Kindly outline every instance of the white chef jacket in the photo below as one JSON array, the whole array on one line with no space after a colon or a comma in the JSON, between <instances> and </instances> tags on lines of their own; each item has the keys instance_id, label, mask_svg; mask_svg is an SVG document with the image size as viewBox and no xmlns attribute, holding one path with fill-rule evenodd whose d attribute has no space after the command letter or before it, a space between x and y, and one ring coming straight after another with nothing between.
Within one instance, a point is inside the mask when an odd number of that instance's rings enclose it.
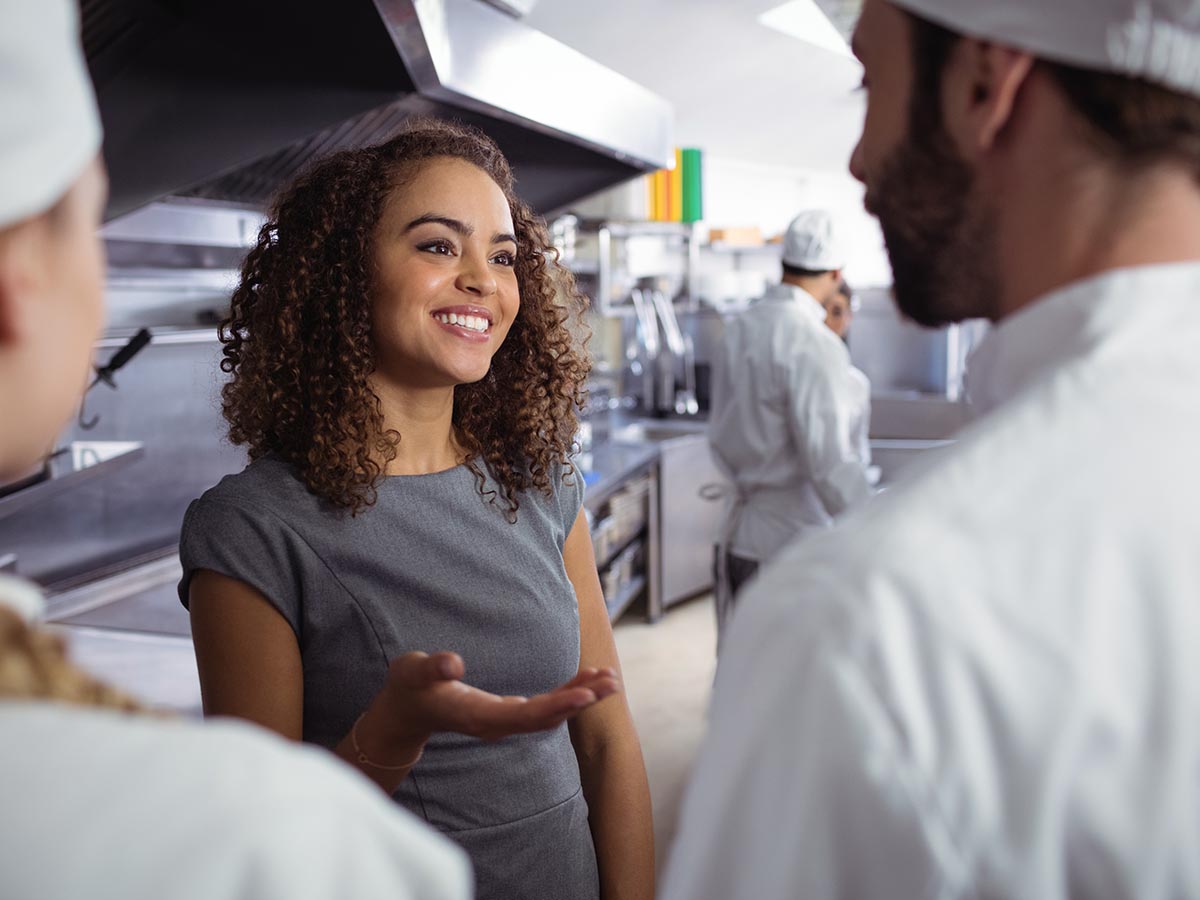
<instances>
[{"instance_id":1,"label":"white chef jacket","mask_svg":"<svg viewBox=\"0 0 1200 900\"><path fill-rule=\"evenodd\" d=\"M824 325L825 309L810 294L795 286L782 284L773 286L727 325L723 363L718 372L708 436L716 459L733 483L738 496L730 515L728 548L736 555L759 561L767 560L796 535L828 527L832 518L871 494L864 467L851 436L852 421L861 404L851 378L849 355L843 343Z\"/></svg>"},{"instance_id":2,"label":"white chef jacket","mask_svg":"<svg viewBox=\"0 0 1200 900\"><path fill-rule=\"evenodd\" d=\"M0 700L0 894L7 900L326 900L337 897L376 900L465 900L472 895L470 866L463 852L391 802L379 788L322 749L293 744L240 722L169 720L45 702Z\"/></svg>"},{"instance_id":3,"label":"white chef jacket","mask_svg":"<svg viewBox=\"0 0 1200 900\"><path fill-rule=\"evenodd\" d=\"M871 405L871 386L868 376L852 364L849 369L854 405L850 417L851 443L865 467L870 467L872 460L869 435ZM868 482L873 482L868 469Z\"/></svg>"},{"instance_id":4,"label":"white chef jacket","mask_svg":"<svg viewBox=\"0 0 1200 900\"><path fill-rule=\"evenodd\" d=\"M791 546L746 590L728 637L714 695L710 732L687 794L664 888L667 900L902 897L1163 898L1200 896L1200 482L1200 263L1124 269L1069 286L1002 321L972 356L972 398L983 414L944 455L825 534Z\"/></svg>"}]
</instances>

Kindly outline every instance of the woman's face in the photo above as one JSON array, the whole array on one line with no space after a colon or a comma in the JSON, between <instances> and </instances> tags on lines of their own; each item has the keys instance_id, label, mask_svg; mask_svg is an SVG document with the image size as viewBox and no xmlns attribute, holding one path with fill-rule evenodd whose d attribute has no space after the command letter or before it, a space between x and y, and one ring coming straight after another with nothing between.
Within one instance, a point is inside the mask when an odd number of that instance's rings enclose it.
<instances>
[{"instance_id":1,"label":"woman's face","mask_svg":"<svg viewBox=\"0 0 1200 900\"><path fill-rule=\"evenodd\" d=\"M44 456L76 409L91 373L92 347L103 326L104 248L98 233L107 191L107 177L98 158L80 175L53 210L17 226L20 240L21 273L15 282L19 289L12 299L21 311L12 341L6 342L6 376L24 387L4 400L10 423L0 447L0 480L17 475ZM17 240L16 230L9 232L8 240Z\"/></svg>"},{"instance_id":2,"label":"woman's face","mask_svg":"<svg viewBox=\"0 0 1200 900\"><path fill-rule=\"evenodd\" d=\"M844 340L848 334L852 318L851 301L839 292L835 293L823 303L826 313L825 324L839 337Z\"/></svg>"},{"instance_id":3,"label":"woman's face","mask_svg":"<svg viewBox=\"0 0 1200 900\"><path fill-rule=\"evenodd\" d=\"M376 229L374 258L376 269L373 302L373 338L376 355L376 375L400 387L446 387L479 381L486 375L519 310L520 300L515 265L517 247L510 207L501 189L484 171L460 159L444 158L428 161L388 199Z\"/></svg>"}]
</instances>

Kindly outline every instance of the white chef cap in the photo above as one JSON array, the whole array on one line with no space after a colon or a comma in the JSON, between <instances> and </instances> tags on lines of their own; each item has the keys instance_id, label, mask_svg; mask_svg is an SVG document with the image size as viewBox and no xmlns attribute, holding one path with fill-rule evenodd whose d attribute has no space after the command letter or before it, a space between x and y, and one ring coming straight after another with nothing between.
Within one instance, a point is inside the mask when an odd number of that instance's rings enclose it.
<instances>
[{"instance_id":1,"label":"white chef cap","mask_svg":"<svg viewBox=\"0 0 1200 900\"><path fill-rule=\"evenodd\" d=\"M1186 94L1200 96L1200 3L1195 0L891 0L894 5L956 32L1024 50L1047 61L1141 78Z\"/></svg>"},{"instance_id":2,"label":"white chef cap","mask_svg":"<svg viewBox=\"0 0 1200 900\"><path fill-rule=\"evenodd\" d=\"M800 213L790 223L784 235L783 262L787 265L816 272L835 270L843 267L846 261L836 239L831 215L822 210L809 210Z\"/></svg>"},{"instance_id":3,"label":"white chef cap","mask_svg":"<svg viewBox=\"0 0 1200 900\"><path fill-rule=\"evenodd\" d=\"M75 0L0 0L0 228L49 209L63 196L100 149L101 129L94 96L81 51Z\"/></svg>"}]
</instances>

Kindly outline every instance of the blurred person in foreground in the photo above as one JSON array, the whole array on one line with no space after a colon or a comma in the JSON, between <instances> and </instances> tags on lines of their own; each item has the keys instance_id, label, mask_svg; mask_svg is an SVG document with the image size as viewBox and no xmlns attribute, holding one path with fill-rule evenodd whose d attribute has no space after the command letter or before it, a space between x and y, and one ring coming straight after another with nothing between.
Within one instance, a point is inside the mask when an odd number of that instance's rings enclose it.
<instances>
[{"instance_id":1,"label":"blurred person in foreground","mask_svg":"<svg viewBox=\"0 0 1200 900\"><path fill-rule=\"evenodd\" d=\"M864 132L850 164L883 228L902 312L930 327L983 315L995 324L971 358L969 388L978 417L948 452L827 534L786 549L743 596L717 680L710 732L681 815L683 826L666 878L667 899L889 897L1200 898L1200 500L1195 463L1200 417L1200 3L1126 0L866 0L853 42L869 93Z\"/></svg>"},{"instance_id":2,"label":"blurred person in foreground","mask_svg":"<svg viewBox=\"0 0 1200 900\"><path fill-rule=\"evenodd\" d=\"M825 305L838 291L844 261L830 214L822 210L807 210L794 217L784 235L782 279L729 322L716 381L708 437L715 459L734 485L715 559L718 647L723 641L734 603L744 584L791 539L827 529L835 517L871 495L870 486L851 433L853 420L862 403L850 374L850 359L846 347L825 324Z\"/></svg>"},{"instance_id":3,"label":"blurred person in foreground","mask_svg":"<svg viewBox=\"0 0 1200 900\"><path fill-rule=\"evenodd\" d=\"M73 900L84 897L155 898L368 898L448 900L469 897L470 871L462 852L389 803L372 783L322 751L296 747L245 724L202 725L145 713L137 703L72 666L57 636L29 623L42 612L42 596L32 585L6 576L0 582L0 893L8 900ZM103 256L98 231L107 185L99 156L101 129L78 41L76 10L67 0L0 0L0 305L0 482L10 482L36 469L81 396L102 318Z\"/></svg>"}]
</instances>

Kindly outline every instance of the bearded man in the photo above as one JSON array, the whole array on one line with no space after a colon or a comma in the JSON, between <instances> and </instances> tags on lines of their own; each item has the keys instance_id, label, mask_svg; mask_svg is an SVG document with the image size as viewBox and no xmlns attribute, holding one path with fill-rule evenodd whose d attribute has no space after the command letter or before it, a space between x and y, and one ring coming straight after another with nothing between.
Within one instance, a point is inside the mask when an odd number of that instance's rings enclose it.
<instances>
[{"instance_id":1,"label":"bearded man","mask_svg":"<svg viewBox=\"0 0 1200 900\"><path fill-rule=\"evenodd\" d=\"M985 316L995 324L970 361L968 387L978 417L948 453L829 532L784 550L745 592L723 652L707 741L686 799L664 895L669 899L887 897L1200 898L1200 544L1200 485L1195 462L1200 435L1200 2L1183 0L865 0L852 45L864 67L869 109L851 167L884 231L901 312L928 326Z\"/></svg>"}]
</instances>

